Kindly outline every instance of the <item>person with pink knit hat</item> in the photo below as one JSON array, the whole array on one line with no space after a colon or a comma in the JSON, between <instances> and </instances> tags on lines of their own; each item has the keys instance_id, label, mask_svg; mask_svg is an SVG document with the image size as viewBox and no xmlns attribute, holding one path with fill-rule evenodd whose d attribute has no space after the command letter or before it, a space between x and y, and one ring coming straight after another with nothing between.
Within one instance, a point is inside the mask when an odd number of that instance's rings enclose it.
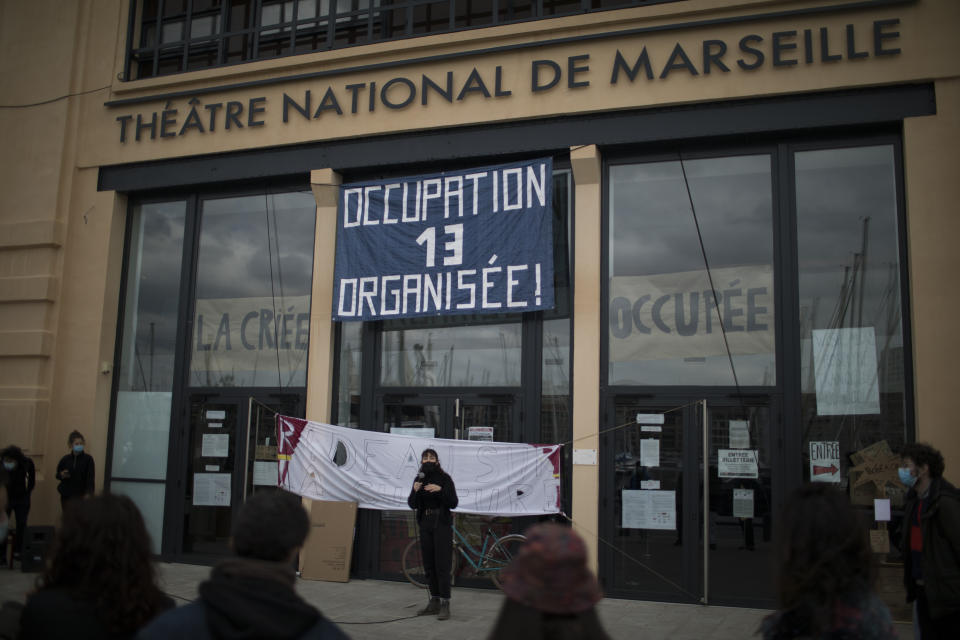
<instances>
[{"instance_id":1,"label":"person with pink knit hat","mask_svg":"<svg viewBox=\"0 0 960 640\"><path fill-rule=\"evenodd\" d=\"M500 640L520 639L525 640L571 640L576 639L609 640L596 613L595 605L603 596L597 580L587 565L587 548L582 538L568 526L555 523L543 523L532 526L526 533L527 539L509 566L503 570L501 578L503 590L507 597L489 638Z\"/></svg>"}]
</instances>

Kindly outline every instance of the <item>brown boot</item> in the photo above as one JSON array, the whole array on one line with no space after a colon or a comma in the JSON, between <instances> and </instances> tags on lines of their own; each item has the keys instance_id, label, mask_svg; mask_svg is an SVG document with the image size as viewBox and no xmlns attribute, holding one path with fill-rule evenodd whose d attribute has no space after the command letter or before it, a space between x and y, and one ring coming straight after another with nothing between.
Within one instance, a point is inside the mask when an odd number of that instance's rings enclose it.
<instances>
[{"instance_id":1,"label":"brown boot","mask_svg":"<svg viewBox=\"0 0 960 640\"><path fill-rule=\"evenodd\" d=\"M449 599L440 599L439 610L437 616L437 620L446 620L450 618L450 606Z\"/></svg>"},{"instance_id":2,"label":"brown boot","mask_svg":"<svg viewBox=\"0 0 960 640\"><path fill-rule=\"evenodd\" d=\"M432 615L437 614L441 609L441 605L440 598L436 597L431 597L426 606L418 611L417 616Z\"/></svg>"}]
</instances>

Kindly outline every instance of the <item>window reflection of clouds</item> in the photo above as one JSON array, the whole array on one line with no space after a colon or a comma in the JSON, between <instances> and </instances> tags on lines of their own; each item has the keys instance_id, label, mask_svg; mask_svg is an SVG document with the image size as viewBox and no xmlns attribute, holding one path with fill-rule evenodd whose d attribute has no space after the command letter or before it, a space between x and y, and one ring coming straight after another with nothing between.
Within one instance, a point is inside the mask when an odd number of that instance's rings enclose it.
<instances>
[{"instance_id":1,"label":"window reflection of clouds","mask_svg":"<svg viewBox=\"0 0 960 640\"><path fill-rule=\"evenodd\" d=\"M196 300L222 300L224 311L233 308L227 302L258 298L273 298L278 303L311 294L314 235L316 204L310 191L210 199L202 202L201 227L196 290ZM194 384L236 386L299 386L305 384L306 348L281 356L279 373L276 352L267 348L253 360L255 369L250 370L249 355L240 351L203 352L203 362L194 362L191 367L191 378Z\"/></svg>"},{"instance_id":2,"label":"window reflection of clouds","mask_svg":"<svg viewBox=\"0 0 960 640\"><path fill-rule=\"evenodd\" d=\"M613 166L610 171L612 260L611 276L668 273L703 269L703 260L679 161ZM705 247L711 267L772 263L772 200L769 155L684 160L685 168Z\"/></svg>"},{"instance_id":3,"label":"window reflection of clouds","mask_svg":"<svg viewBox=\"0 0 960 640\"><path fill-rule=\"evenodd\" d=\"M892 145L802 152L795 156L797 195L800 317L803 343L802 360L804 392L813 392L811 334L813 330L846 327L873 327L877 340L878 366L885 370L879 379L881 391L902 393L904 381L902 375L902 330L894 160ZM866 251L865 268L858 272L858 253Z\"/></svg>"},{"instance_id":4,"label":"window reflection of clouds","mask_svg":"<svg viewBox=\"0 0 960 640\"><path fill-rule=\"evenodd\" d=\"M712 270L725 267L772 265L773 251L771 158L768 154L689 160L657 162L611 166L610 171L610 240L611 254L610 277L637 276L705 271L704 260L690 206L692 196L708 262ZM609 362L610 384L686 385L690 384L733 385L734 379L727 356L706 355L691 361L683 358L618 362ZM776 383L774 354L771 344L771 353L733 355L739 384L772 385ZM729 283L716 281L715 286L722 290ZM684 180L684 170L690 187L689 198Z\"/></svg>"},{"instance_id":5,"label":"window reflection of clouds","mask_svg":"<svg viewBox=\"0 0 960 640\"><path fill-rule=\"evenodd\" d=\"M144 204L135 208L132 218L131 253L128 264L128 278L124 336L134 336L135 345L130 345L128 339L124 338L124 356L121 361L120 390L170 390L173 383L179 292L186 205L183 201Z\"/></svg>"},{"instance_id":6,"label":"window reflection of clouds","mask_svg":"<svg viewBox=\"0 0 960 640\"><path fill-rule=\"evenodd\" d=\"M887 146L804 152L796 155L797 176L798 244L800 263L800 288L801 306L808 314L809 328L828 328L832 326L875 326L880 333L884 332L891 295L895 297L895 308L899 310L899 285L895 187L892 148ZM858 297L862 289L862 312L856 319L847 317L841 325L831 324L845 279L853 272L857 253L863 250L865 240L867 253L865 275L858 283Z\"/></svg>"}]
</instances>

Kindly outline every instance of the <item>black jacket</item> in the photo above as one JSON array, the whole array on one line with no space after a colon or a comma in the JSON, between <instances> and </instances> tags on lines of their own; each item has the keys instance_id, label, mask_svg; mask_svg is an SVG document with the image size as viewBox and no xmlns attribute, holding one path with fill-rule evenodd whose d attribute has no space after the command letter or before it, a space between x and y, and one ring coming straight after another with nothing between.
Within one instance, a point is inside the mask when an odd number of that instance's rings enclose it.
<instances>
[{"instance_id":1,"label":"black jacket","mask_svg":"<svg viewBox=\"0 0 960 640\"><path fill-rule=\"evenodd\" d=\"M95 470L94 458L85 452L76 455L71 452L63 457L57 465L56 476L60 481L58 490L63 498L73 498L94 494ZM61 480L61 472L64 468L69 471L70 477Z\"/></svg>"},{"instance_id":2,"label":"black jacket","mask_svg":"<svg viewBox=\"0 0 960 640\"><path fill-rule=\"evenodd\" d=\"M943 478L932 479L927 500L927 506L920 516L922 543L923 581L931 616L937 618L960 610L960 491ZM907 601L912 602L916 597L916 585L912 575L912 555L910 551L910 523L921 499L912 488L907 494L904 521L901 533L901 548L904 558L904 581L907 592Z\"/></svg>"},{"instance_id":3,"label":"black jacket","mask_svg":"<svg viewBox=\"0 0 960 640\"><path fill-rule=\"evenodd\" d=\"M347 636L333 623L297 594L294 587L295 575L292 567L282 567L281 564L249 559L234 558L223 562L212 570L210 579L199 586L199 600L158 617L140 632L137 640L164 640L171 638L186 640L235 640L255 638L262 640L346 640Z\"/></svg>"},{"instance_id":4,"label":"black jacket","mask_svg":"<svg viewBox=\"0 0 960 640\"><path fill-rule=\"evenodd\" d=\"M417 511L417 522L421 523L426 508L441 508L440 522L447 524L452 524L452 515L450 511L458 506L458 499L455 486L451 477L443 471L439 470L425 476L422 480L417 480L423 484L418 492L412 488L408 500L408 506ZM428 492L423 488L428 484L438 484L442 491L434 493Z\"/></svg>"},{"instance_id":5,"label":"black jacket","mask_svg":"<svg viewBox=\"0 0 960 640\"><path fill-rule=\"evenodd\" d=\"M7 471L7 486L9 506L30 505L30 495L35 486L35 466L32 460L25 456L23 456L17 460L16 467L11 471Z\"/></svg>"}]
</instances>

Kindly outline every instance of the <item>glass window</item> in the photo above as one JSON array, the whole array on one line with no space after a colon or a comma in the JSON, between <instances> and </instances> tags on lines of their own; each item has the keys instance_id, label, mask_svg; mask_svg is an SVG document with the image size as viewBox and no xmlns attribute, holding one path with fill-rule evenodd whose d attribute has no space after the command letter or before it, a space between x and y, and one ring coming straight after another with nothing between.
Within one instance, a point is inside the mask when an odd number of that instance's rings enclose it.
<instances>
[{"instance_id":1,"label":"glass window","mask_svg":"<svg viewBox=\"0 0 960 640\"><path fill-rule=\"evenodd\" d=\"M906 439L904 357L894 149L891 144L856 148L809 151L795 153L799 281L799 321L801 336L801 376L804 479L848 482L854 503L872 506L874 498L891 497L895 506L901 504L904 488L896 479L896 472L867 480L868 466L897 464L897 452Z\"/></svg>"},{"instance_id":2,"label":"glass window","mask_svg":"<svg viewBox=\"0 0 960 640\"><path fill-rule=\"evenodd\" d=\"M609 383L617 385L775 385L775 367L772 200L771 163L767 154L680 161L614 165L610 168L609 191L610 223ZM736 369L735 381L727 352L728 346Z\"/></svg>"},{"instance_id":3,"label":"glass window","mask_svg":"<svg viewBox=\"0 0 960 640\"><path fill-rule=\"evenodd\" d=\"M186 202L177 201L141 205L134 208L130 220L130 247L126 271L127 275L115 415L112 475L116 477L163 480L166 476L166 469L175 360L179 293L186 213Z\"/></svg>"},{"instance_id":4,"label":"glass window","mask_svg":"<svg viewBox=\"0 0 960 640\"><path fill-rule=\"evenodd\" d=\"M381 384L385 386L447 387L454 386L519 386L522 338L521 323L517 322L450 327L424 327L422 321L417 322L418 328L384 330L382 339ZM402 326L403 321L395 321Z\"/></svg>"},{"instance_id":5,"label":"glass window","mask_svg":"<svg viewBox=\"0 0 960 640\"><path fill-rule=\"evenodd\" d=\"M363 324L358 322L341 323L340 344L338 366L338 401L337 424L354 428L358 427L359 423L362 365L362 330Z\"/></svg>"},{"instance_id":6,"label":"glass window","mask_svg":"<svg viewBox=\"0 0 960 640\"><path fill-rule=\"evenodd\" d=\"M316 203L309 191L206 200L202 202L201 224L189 383L194 386L305 386L310 317L310 301Z\"/></svg>"},{"instance_id":7,"label":"glass window","mask_svg":"<svg viewBox=\"0 0 960 640\"><path fill-rule=\"evenodd\" d=\"M151 539L153 554L159 554L162 537L162 530L164 509L165 483L149 482L123 482L115 481L110 483L110 491L117 494L126 495L136 504L144 519L147 531Z\"/></svg>"}]
</instances>

